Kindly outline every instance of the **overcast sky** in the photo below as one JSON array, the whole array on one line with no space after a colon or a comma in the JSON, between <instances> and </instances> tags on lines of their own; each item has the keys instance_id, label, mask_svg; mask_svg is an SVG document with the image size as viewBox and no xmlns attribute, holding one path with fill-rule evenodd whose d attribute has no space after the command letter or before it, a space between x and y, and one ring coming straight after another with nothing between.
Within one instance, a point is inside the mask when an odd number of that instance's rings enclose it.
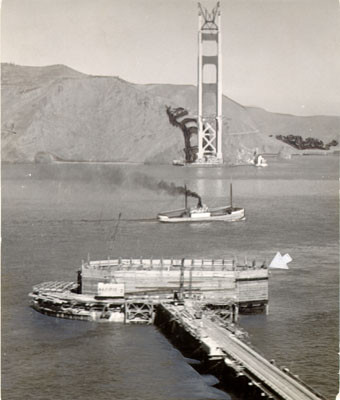
<instances>
[{"instance_id":1,"label":"overcast sky","mask_svg":"<svg viewBox=\"0 0 340 400\"><path fill-rule=\"evenodd\" d=\"M126 80L139 83L163 83L196 84L197 74L197 2L192 0L2 0L2 61L34 66L64 64L82 72L97 75L117 75ZM340 115L340 0L222 0L223 80L223 93L241 104L259 106L271 111L304 115ZM209 0L202 0L202 4L212 9L216 2Z\"/></svg>"}]
</instances>

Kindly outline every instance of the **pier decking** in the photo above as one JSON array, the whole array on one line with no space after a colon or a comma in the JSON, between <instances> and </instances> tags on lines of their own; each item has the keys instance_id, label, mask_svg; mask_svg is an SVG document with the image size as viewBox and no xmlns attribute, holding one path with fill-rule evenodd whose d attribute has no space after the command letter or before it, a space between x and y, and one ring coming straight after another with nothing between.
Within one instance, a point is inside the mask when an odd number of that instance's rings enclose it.
<instances>
[{"instance_id":1,"label":"pier decking","mask_svg":"<svg viewBox=\"0 0 340 400\"><path fill-rule=\"evenodd\" d=\"M186 334L186 343L190 336L207 359L224 364L225 368L232 369L236 380L243 379L243 393L245 385L251 391L252 399L261 398L280 400L326 400L323 396L319 394L286 369L282 370L268 361L247 344L239 338L237 329L233 330L233 326L224 324L220 320L204 314L197 318L197 305L190 302L181 307L163 303L159 305L158 324L163 325L163 330L170 329L172 335Z\"/></svg>"}]
</instances>

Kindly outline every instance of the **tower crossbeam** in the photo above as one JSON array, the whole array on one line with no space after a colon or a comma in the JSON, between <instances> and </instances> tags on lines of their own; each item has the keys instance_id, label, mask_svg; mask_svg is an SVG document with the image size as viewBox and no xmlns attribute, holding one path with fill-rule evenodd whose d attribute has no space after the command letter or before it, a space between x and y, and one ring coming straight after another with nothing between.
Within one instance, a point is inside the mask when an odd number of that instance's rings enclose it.
<instances>
[{"instance_id":1,"label":"tower crossbeam","mask_svg":"<svg viewBox=\"0 0 340 400\"><path fill-rule=\"evenodd\" d=\"M210 12L199 3L198 22L198 114L197 118L198 132L198 144L197 163L212 163L223 164L222 145L222 62L221 39L221 17L220 6L219 1L211 12ZM216 54L206 54L206 46L212 42L216 42ZM206 74L208 66L213 69L213 77L208 81ZM207 115L209 115L209 122L207 122Z\"/></svg>"}]
</instances>

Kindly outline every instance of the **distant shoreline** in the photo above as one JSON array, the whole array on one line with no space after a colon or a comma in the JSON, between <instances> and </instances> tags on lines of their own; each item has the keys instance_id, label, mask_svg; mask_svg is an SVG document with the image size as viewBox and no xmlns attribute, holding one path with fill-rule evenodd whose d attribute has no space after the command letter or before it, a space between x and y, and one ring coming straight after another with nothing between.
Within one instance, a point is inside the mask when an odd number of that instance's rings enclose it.
<instances>
[{"instance_id":1,"label":"distant shoreline","mask_svg":"<svg viewBox=\"0 0 340 400\"><path fill-rule=\"evenodd\" d=\"M146 164L142 162L124 161L68 161L70 160L66 161L58 160L57 161L53 161L49 163L52 164L110 164L127 165L131 165L129 164L136 165L142 165ZM43 162L35 162L33 163L39 164L43 164Z\"/></svg>"},{"instance_id":2,"label":"distant shoreline","mask_svg":"<svg viewBox=\"0 0 340 400\"><path fill-rule=\"evenodd\" d=\"M26 164L30 165L35 164L51 165L62 164L84 164L89 165L93 164L114 165L148 165L153 166L162 165L177 166L172 164L172 162L145 162L123 161L103 161L73 160L62 160L49 160L39 162L35 161L30 161L26 160L22 161L12 161L2 160L1 163L3 165L22 165ZM339 156L340 150L305 150L300 153L290 153L291 157L312 156ZM232 167L239 166L252 166L252 164L243 163L237 164L230 164L225 163L217 166L228 166ZM281 158L278 153L261 153L264 157L275 158Z\"/></svg>"}]
</instances>

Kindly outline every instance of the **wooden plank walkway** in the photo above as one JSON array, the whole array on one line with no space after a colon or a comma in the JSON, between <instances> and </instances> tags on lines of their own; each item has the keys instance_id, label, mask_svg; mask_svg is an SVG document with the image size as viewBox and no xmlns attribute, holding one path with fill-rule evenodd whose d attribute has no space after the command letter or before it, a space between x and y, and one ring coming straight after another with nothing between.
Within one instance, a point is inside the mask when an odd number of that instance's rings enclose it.
<instances>
[{"instance_id":1,"label":"wooden plank walkway","mask_svg":"<svg viewBox=\"0 0 340 400\"><path fill-rule=\"evenodd\" d=\"M260 384L263 389L275 399L290 400L325 400L324 397L290 374L283 371L271 363L242 341L235 336L232 332L221 326L204 315L199 319L194 319L194 310L190 310L190 306L183 308L177 307L170 304L161 305L170 313L175 320L180 324L195 338L200 340L204 348L208 349L208 356L215 358L227 359L227 361L231 359L235 361L238 369L241 367L247 375L253 377L255 382Z\"/></svg>"}]
</instances>

